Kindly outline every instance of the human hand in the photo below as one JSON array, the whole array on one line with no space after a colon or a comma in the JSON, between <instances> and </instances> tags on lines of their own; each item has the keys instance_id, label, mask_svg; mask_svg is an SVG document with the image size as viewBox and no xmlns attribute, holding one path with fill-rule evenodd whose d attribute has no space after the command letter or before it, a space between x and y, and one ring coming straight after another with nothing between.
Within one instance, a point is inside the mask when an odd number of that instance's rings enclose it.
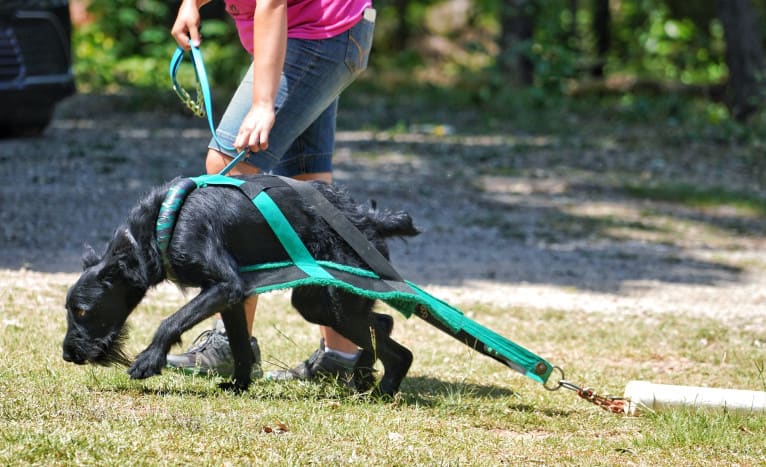
<instances>
[{"instance_id":1,"label":"human hand","mask_svg":"<svg viewBox=\"0 0 766 467\"><path fill-rule=\"evenodd\" d=\"M239 151L247 148L251 151L256 152L268 149L269 145L268 138L275 121L275 113L273 105L254 105L250 110L243 120L234 143L234 147Z\"/></svg>"},{"instance_id":2,"label":"human hand","mask_svg":"<svg viewBox=\"0 0 766 467\"><path fill-rule=\"evenodd\" d=\"M199 32L201 19L200 18L199 8L195 0L185 0L181 5L176 19L171 29L171 34L181 48L188 51L191 43L198 47L202 39Z\"/></svg>"}]
</instances>

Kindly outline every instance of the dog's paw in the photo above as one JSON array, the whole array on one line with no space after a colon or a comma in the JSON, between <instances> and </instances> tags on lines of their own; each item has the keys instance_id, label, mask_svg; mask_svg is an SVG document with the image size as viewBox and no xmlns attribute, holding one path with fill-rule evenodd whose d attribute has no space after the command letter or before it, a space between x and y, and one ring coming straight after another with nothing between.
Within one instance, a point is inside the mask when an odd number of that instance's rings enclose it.
<instances>
[{"instance_id":1,"label":"dog's paw","mask_svg":"<svg viewBox=\"0 0 766 467\"><path fill-rule=\"evenodd\" d=\"M249 382L246 384L241 384L235 381L229 381L225 382L222 382L218 385L220 389L226 392L230 392L234 394L240 395L246 393L249 386Z\"/></svg>"},{"instance_id":2,"label":"dog's paw","mask_svg":"<svg viewBox=\"0 0 766 467\"><path fill-rule=\"evenodd\" d=\"M145 379L160 374L166 362L165 356L162 355L158 358L150 352L144 351L138 355L136 359L128 370L128 373L132 379Z\"/></svg>"},{"instance_id":3,"label":"dog's paw","mask_svg":"<svg viewBox=\"0 0 766 467\"><path fill-rule=\"evenodd\" d=\"M398 384L394 386L386 381L385 382L385 377L372 391L373 396L383 401L390 401L394 400L397 393L399 389Z\"/></svg>"},{"instance_id":4,"label":"dog's paw","mask_svg":"<svg viewBox=\"0 0 766 467\"><path fill-rule=\"evenodd\" d=\"M359 393L364 393L372 390L376 385L375 370L368 368L355 368L352 381L351 382L351 387Z\"/></svg>"}]
</instances>

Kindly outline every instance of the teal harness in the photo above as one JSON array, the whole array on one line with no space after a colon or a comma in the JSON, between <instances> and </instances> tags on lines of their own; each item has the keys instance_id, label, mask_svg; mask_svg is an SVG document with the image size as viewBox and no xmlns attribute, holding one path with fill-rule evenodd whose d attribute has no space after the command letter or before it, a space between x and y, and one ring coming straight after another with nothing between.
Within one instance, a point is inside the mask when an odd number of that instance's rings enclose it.
<instances>
[{"instance_id":1,"label":"teal harness","mask_svg":"<svg viewBox=\"0 0 766 467\"><path fill-rule=\"evenodd\" d=\"M385 302L408 318L414 314L464 343L520 373L542 384L546 383L554 367L544 359L467 317L459 310L429 294L413 283L400 278L390 265L358 230L347 226L351 224L337 209L325 207L323 217L360 255L367 263L376 265L375 271L314 259L274 200L266 193L273 187L296 186L294 181L280 177L261 177L265 182L253 183L221 175L206 175L182 180L171 186L162 205L156 226L157 245L161 255L167 279L175 280L167 253L177 217L186 196L195 189L210 186L228 186L239 189L261 213L289 256L290 261L242 266L240 271L250 294L260 294L271 291L308 285L331 286L340 288L352 293ZM299 193L305 197L304 190L312 185L302 183ZM329 215L327 209L335 209Z\"/></svg>"}]
</instances>

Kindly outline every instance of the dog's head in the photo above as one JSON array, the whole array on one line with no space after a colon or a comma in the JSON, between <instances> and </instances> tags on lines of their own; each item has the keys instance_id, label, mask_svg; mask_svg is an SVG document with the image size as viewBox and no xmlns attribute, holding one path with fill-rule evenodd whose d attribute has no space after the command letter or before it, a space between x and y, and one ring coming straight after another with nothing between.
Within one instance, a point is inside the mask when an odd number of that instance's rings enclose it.
<instances>
[{"instance_id":1,"label":"dog's head","mask_svg":"<svg viewBox=\"0 0 766 467\"><path fill-rule=\"evenodd\" d=\"M83 257L83 272L78 280L69 289L66 300L67 320L67 330L63 344L63 359L78 364L93 363L101 365L129 364L129 360L122 349L127 336L126 321L129 315L142 299L148 289L140 258L140 250L135 240L126 228L116 233L104 255L100 257L90 248Z\"/></svg>"}]
</instances>

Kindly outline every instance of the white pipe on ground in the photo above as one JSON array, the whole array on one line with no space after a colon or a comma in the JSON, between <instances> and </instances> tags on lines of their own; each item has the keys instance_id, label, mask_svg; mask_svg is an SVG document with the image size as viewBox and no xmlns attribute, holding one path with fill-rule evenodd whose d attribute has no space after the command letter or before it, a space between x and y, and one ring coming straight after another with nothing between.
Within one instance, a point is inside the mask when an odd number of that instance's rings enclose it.
<instances>
[{"instance_id":1,"label":"white pipe on ground","mask_svg":"<svg viewBox=\"0 0 766 467\"><path fill-rule=\"evenodd\" d=\"M750 413L766 413L766 392L746 390L685 386L657 384L645 381L630 381L626 387L624 397L631 401L626 406L626 411L630 416L646 410L656 411L669 408L683 407L724 409L730 411Z\"/></svg>"}]
</instances>

